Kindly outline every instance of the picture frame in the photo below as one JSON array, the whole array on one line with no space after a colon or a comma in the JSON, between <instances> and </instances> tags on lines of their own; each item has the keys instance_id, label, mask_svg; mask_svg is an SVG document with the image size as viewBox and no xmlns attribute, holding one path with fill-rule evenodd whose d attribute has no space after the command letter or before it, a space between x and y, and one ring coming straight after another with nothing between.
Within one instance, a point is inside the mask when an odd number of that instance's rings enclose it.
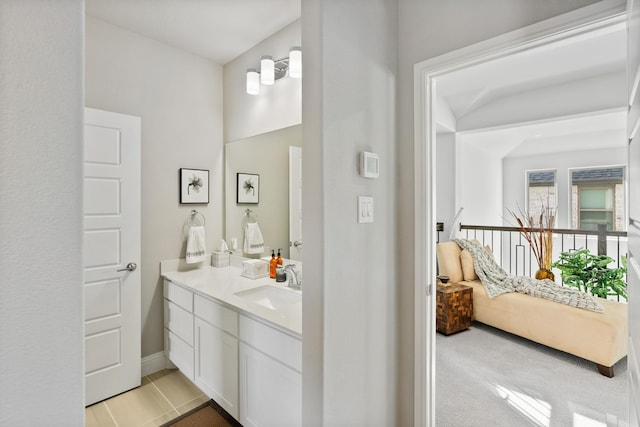
<instances>
[{"instance_id":1,"label":"picture frame","mask_svg":"<svg viewBox=\"0 0 640 427\"><path fill-rule=\"evenodd\" d=\"M259 204L260 177L258 174L242 173L237 173L237 204Z\"/></svg>"},{"instance_id":2,"label":"picture frame","mask_svg":"<svg viewBox=\"0 0 640 427\"><path fill-rule=\"evenodd\" d=\"M209 170L186 168L179 168L179 200L180 204L209 204Z\"/></svg>"}]
</instances>

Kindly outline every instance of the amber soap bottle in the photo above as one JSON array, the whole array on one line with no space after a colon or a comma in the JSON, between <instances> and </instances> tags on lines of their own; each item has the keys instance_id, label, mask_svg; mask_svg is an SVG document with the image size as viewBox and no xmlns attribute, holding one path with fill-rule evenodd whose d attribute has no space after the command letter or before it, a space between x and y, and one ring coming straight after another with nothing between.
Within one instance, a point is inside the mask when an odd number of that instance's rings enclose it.
<instances>
[{"instance_id":1,"label":"amber soap bottle","mask_svg":"<svg viewBox=\"0 0 640 427\"><path fill-rule=\"evenodd\" d=\"M278 249L277 257L276 262L277 260L277 265L283 265L283 259L281 257L280 249Z\"/></svg>"},{"instance_id":2,"label":"amber soap bottle","mask_svg":"<svg viewBox=\"0 0 640 427\"><path fill-rule=\"evenodd\" d=\"M276 278L277 260L276 260L274 251L272 249L272 257L269 263L270 265L269 272L270 278L274 279Z\"/></svg>"}]
</instances>

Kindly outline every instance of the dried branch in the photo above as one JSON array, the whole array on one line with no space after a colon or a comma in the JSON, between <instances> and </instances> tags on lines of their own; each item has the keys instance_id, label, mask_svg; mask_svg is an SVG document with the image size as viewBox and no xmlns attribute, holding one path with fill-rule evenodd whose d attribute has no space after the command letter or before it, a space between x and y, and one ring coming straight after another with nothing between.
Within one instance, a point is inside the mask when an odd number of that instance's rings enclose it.
<instances>
[{"instance_id":1,"label":"dried branch","mask_svg":"<svg viewBox=\"0 0 640 427\"><path fill-rule=\"evenodd\" d=\"M519 208L517 212L507 209L516 222L524 239L528 242L540 269L550 270L551 266L553 238L553 229L555 221L555 215L550 215L544 207L540 215L537 228L532 216L528 215Z\"/></svg>"}]
</instances>

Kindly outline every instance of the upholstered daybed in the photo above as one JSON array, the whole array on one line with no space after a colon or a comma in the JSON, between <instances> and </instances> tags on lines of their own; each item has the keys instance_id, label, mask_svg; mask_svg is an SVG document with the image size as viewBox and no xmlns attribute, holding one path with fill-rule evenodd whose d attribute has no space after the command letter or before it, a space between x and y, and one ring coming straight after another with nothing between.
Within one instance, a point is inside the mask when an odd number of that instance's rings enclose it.
<instances>
[{"instance_id":1,"label":"upholstered daybed","mask_svg":"<svg viewBox=\"0 0 640 427\"><path fill-rule=\"evenodd\" d=\"M627 304L601 299L596 300L604 307L604 312L597 312L574 307L541 298L518 293L506 293L491 299L475 273L472 256L454 242L437 243L437 255L439 274L450 276L450 283L461 283L473 287L473 316L474 320L582 358L594 362L602 375L613 377L613 365L627 355L628 326L627 313Z\"/></svg>"}]
</instances>

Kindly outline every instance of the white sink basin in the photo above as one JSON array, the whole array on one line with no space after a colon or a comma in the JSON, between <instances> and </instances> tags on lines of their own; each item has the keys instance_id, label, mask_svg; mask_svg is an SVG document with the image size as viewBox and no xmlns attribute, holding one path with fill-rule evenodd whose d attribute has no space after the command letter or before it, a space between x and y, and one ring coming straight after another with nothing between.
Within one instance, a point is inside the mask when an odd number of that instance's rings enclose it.
<instances>
[{"instance_id":1,"label":"white sink basin","mask_svg":"<svg viewBox=\"0 0 640 427\"><path fill-rule=\"evenodd\" d=\"M288 308L296 305L301 304L302 296L301 292L285 289L283 289L268 285L264 285L262 286L235 293L234 295L240 297L249 302L251 302L273 310L279 310Z\"/></svg>"}]
</instances>

